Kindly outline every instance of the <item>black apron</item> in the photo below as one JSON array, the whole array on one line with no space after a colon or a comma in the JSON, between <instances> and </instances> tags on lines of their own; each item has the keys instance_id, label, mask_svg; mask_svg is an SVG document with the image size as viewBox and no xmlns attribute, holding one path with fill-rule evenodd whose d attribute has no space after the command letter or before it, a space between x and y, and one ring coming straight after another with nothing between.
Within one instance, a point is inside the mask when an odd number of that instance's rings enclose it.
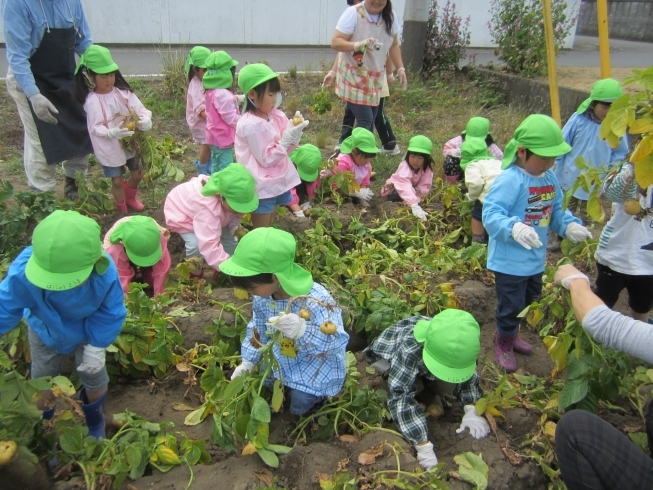
<instances>
[{"instance_id":1,"label":"black apron","mask_svg":"<svg viewBox=\"0 0 653 490\"><path fill-rule=\"evenodd\" d=\"M74 72L75 68L75 43L76 29L71 27L63 29L47 29L39 46L29 60L35 83L41 93L55 106L59 113L56 117L58 124L51 124L41 121L30 106L47 163L53 164L92 153L93 149L87 127L86 115L82 104L76 100Z\"/></svg>"}]
</instances>

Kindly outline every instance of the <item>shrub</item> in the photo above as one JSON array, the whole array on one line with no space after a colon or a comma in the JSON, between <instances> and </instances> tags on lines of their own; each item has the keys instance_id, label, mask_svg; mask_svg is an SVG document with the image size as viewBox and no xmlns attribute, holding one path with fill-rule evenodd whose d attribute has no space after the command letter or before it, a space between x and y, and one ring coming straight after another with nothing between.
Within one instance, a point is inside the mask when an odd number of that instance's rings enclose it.
<instances>
[{"instance_id":1,"label":"shrub","mask_svg":"<svg viewBox=\"0 0 653 490\"><path fill-rule=\"evenodd\" d=\"M429 77L455 71L459 63L466 57L466 49L470 42L469 17L463 22L462 18L457 14L456 5L448 0L442 9L439 5L437 0L431 0L429 11L429 19L427 25L427 33L423 69L424 76Z\"/></svg>"},{"instance_id":2,"label":"shrub","mask_svg":"<svg viewBox=\"0 0 653 490\"><path fill-rule=\"evenodd\" d=\"M497 47L495 52L510 72L528 77L547 75L546 48L542 2L538 0L491 0L490 10L492 17L488 24L493 41ZM551 0L556 55L559 51L564 40L575 25L577 13L571 18L567 18L566 12L567 4L565 0Z\"/></svg>"}]
</instances>

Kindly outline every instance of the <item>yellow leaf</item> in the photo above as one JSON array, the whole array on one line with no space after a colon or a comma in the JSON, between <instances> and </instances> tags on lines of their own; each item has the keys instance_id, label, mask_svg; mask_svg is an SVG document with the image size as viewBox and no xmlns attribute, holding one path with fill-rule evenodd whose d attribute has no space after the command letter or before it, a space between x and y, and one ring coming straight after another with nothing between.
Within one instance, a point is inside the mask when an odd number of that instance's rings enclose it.
<instances>
[{"instance_id":1,"label":"yellow leaf","mask_svg":"<svg viewBox=\"0 0 653 490\"><path fill-rule=\"evenodd\" d=\"M610 130L616 135L620 137L626 133L628 124L628 110L621 110L616 113L612 119L610 126Z\"/></svg>"},{"instance_id":2,"label":"yellow leaf","mask_svg":"<svg viewBox=\"0 0 653 490\"><path fill-rule=\"evenodd\" d=\"M630 134L638 134L647 133L653 130L653 117L648 115L639 119L638 119L631 124L629 130Z\"/></svg>"},{"instance_id":3,"label":"yellow leaf","mask_svg":"<svg viewBox=\"0 0 653 490\"><path fill-rule=\"evenodd\" d=\"M275 380L273 387L272 404L272 408L274 412L279 412L283 402L284 397L283 394L283 389L279 380Z\"/></svg>"},{"instance_id":4,"label":"yellow leaf","mask_svg":"<svg viewBox=\"0 0 653 490\"><path fill-rule=\"evenodd\" d=\"M617 148L620 144L620 138L615 134L611 132L607 137L606 139L609 145L613 148Z\"/></svg>"},{"instance_id":5,"label":"yellow leaf","mask_svg":"<svg viewBox=\"0 0 653 490\"><path fill-rule=\"evenodd\" d=\"M163 445L161 445L156 448L155 453L157 456L160 463L167 465L180 465L181 462L177 454L170 448Z\"/></svg>"},{"instance_id":6,"label":"yellow leaf","mask_svg":"<svg viewBox=\"0 0 653 490\"><path fill-rule=\"evenodd\" d=\"M558 404L558 397L556 396L549 401L544 408L543 411L553 410L557 410Z\"/></svg>"},{"instance_id":7,"label":"yellow leaf","mask_svg":"<svg viewBox=\"0 0 653 490\"><path fill-rule=\"evenodd\" d=\"M556 423L552 421L547 421L544 426L544 434L545 434L555 440Z\"/></svg>"},{"instance_id":8,"label":"yellow leaf","mask_svg":"<svg viewBox=\"0 0 653 490\"><path fill-rule=\"evenodd\" d=\"M487 399L485 398L481 398L476 402L475 407L477 414L481 416L485 413L487 406Z\"/></svg>"},{"instance_id":9,"label":"yellow leaf","mask_svg":"<svg viewBox=\"0 0 653 490\"><path fill-rule=\"evenodd\" d=\"M636 180L639 186L646 189L653 184L653 155L648 155L647 157L634 163Z\"/></svg>"},{"instance_id":10,"label":"yellow leaf","mask_svg":"<svg viewBox=\"0 0 653 490\"><path fill-rule=\"evenodd\" d=\"M653 135L649 134L642 139L638 144L635 150L631 156L630 161L636 163L642 160L653 152Z\"/></svg>"},{"instance_id":11,"label":"yellow leaf","mask_svg":"<svg viewBox=\"0 0 653 490\"><path fill-rule=\"evenodd\" d=\"M237 299L242 300L246 300L250 297L247 291L241 288L234 288L234 295Z\"/></svg>"},{"instance_id":12,"label":"yellow leaf","mask_svg":"<svg viewBox=\"0 0 653 490\"><path fill-rule=\"evenodd\" d=\"M453 291L454 287L454 284L452 283L443 283L439 286L442 292L449 292Z\"/></svg>"},{"instance_id":13,"label":"yellow leaf","mask_svg":"<svg viewBox=\"0 0 653 490\"><path fill-rule=\"evenodd\" d=\"M487 408L487 412L488 412L495 417L498 417L504 419L502 420L506 420L505 416L495 407L491 405L490 404Z\"/></svg>"},{"instance_id":14,"label":"yellow leaf","mask_svg":"<svg viewBox=\"0 0 653 490\"><path fill-rule=\"evenodd\" d=\"M256 447L250 442L248 442L248 443L243 449L241 453L243 456L255 454L257 451Z\"/></svg>"},{"instance_id":15,"label":"yellow leaf","mask_svg":"<svg viewBox=\"0 0 653 490\"><path fill-rule=\"evenodd\" d=\"M590 194L587 204L587 212L590 217L594 220L598 222L604 222L605 214L598 197L599 193L598 187L593 190Z\"/></svg>"}]
</instances>

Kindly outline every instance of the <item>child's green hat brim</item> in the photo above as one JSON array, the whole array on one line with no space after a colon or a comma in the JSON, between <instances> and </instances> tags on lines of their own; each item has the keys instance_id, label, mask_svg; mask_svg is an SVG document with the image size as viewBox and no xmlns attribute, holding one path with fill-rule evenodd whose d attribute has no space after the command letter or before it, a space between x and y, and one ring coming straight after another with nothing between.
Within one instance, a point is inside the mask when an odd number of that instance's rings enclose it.
<instances>
[{"instance_id":1,"label":"child's green hat brim","mask_svg":"<svg viewBox=\"0 0 653 490\"><path fill-rule=\"evenodd\" d=\"M550 117L542 114L532 114L525 119L515 131L513 138L506 147L502 164L502 169L509 167L514 161L518 148L523 147L529 150L536 155L549 158L561 156L571 151L571 146L565 142L560 128L556 122Z\"/></svg>"},{"instance_id":2,"label":"child's green hat brim","mask_svg":"<svg viewBox=\"0 0 653 490\"><path fill-rule=\"evenodd\" d=\"M341 143L340 148L341 153L350 154L353 148L356 148L362 152L369 154L377 154L379 150L376 145L374 136L368 129L357 127L352 132L352 134Z\"/></svg>"}]
</instances>

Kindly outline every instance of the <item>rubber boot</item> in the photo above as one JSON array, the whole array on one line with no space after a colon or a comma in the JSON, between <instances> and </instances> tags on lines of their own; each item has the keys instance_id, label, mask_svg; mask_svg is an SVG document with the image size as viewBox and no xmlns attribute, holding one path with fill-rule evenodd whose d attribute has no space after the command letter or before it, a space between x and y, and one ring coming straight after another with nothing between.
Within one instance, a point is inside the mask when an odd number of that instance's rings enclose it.
<instances>
[{"instance_id":1,"label":"rubber boot","mask_svg":"<svg viewBox=\"0 0 653 490\"><path fill-rule=\"evenodd\" d=\"M198 159L194 161L194 165L197 170L198 177L200 175L205 175L210 176L211 174L211 168L212 162L210 158L209 160L206 164L201 164Z\"/></svg>"},{"instance_id":2,"label":"rubber boot","mask_svg":"<svg viewBox=\"0 0 653 490\"><path fill-rule=\"evenodd\" d=\"M118 202L114 200L114 204L116 208L117 211L121 213L127 214L128 212L126 201L126 200L121 203L118 203Z\"/></svg>"},{"instance_id":3,"label":"rubber boot","mask_svg":"<svg viewBox=\"0 0 653 490\"><path fill-rule=\"evenodd\" d=\"M75 201L79 199L78 191L78 187L75 178L70 177L66 176L65 179L64 196L71 200Z\"/></svg>"},{"instance_id":4,"label":"rubber boot","mask_svg":"<svg viewBox=\"0 0 653 490\"><path fill-rule=\"evenodd\" d=\"M514 352L524 355L528 355L532 354L534 349L531 344L521 339L518 334L514 336L513 347Z\"/></svg>"},{"instance_id":5,"label":"rubber boot","mask_svg":"<svg viewBox=\"0 0 653 490\"><path fill-rule=\"evenodd\" d=\"M138 189L133 189L127 186L127 182L124 182L124 189L125 201L124 201L127 206L135 211L139 212L144 210L144 206L141 202L137 200L136 195Z\"/></svg>"},{"instance_id":6,"label":"rubber boot","mask_svg":"<svg viewBox=\"0 0 653 490\"><path fill-rule=\"evenodd\" d=\"M513 345L516 335L508 335L498 332L495 332L494 340L496 351L496 359L499 366L505 369L508 373L516 371L516 361L513 350Z\"/></svg>"},{"instance_id":7,"label":"rubber boot","mask_svg":"<svg viewBox=\"0 0 653 490\"><path fill-rule=\"evenodd\" d=\"M85 387L81 389L79 397L83 404L82 407L86 420L86 424L89 430L89 435L97 439L104 438L105 436L105 424L104 407L106 399L106 392L97 400L92 403L88 403Z\"/></svg>"}]
</instances>

